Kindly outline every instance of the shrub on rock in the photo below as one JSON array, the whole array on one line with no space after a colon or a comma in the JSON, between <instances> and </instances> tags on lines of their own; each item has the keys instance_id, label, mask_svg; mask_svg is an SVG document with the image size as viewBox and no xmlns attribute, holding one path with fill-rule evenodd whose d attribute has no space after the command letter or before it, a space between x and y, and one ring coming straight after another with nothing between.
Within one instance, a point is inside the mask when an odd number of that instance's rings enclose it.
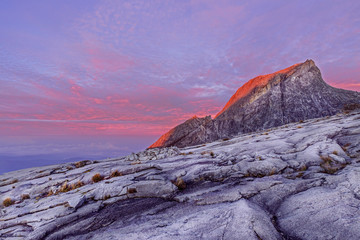
<instances>
[{"instance_id":1,"label":"shrub on rock","mask_svg":"<svg viewBox=\"0 0 360 240\"><path fill-rule=\"evenodd\" d=\"M92 178L92 180L94 183L102 181L104 178L100 173L95 174Z\"/></svg>"},{"instance_id":2,"label":"shrub on rock","mask_svg":"<svg viewBox=\"0 0 360 240\"><path fill-rule=\"evenodd\" d=\"M3 205L6 207L10 206L14 204L14 202L11 198L7 198L3 200Z\"/></svg>"}]
</instances>

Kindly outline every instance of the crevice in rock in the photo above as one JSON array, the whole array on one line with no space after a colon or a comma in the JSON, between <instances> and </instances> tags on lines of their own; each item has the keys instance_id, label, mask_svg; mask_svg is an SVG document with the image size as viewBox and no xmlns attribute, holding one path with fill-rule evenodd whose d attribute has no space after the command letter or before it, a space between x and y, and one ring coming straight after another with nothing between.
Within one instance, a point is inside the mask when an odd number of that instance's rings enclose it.
<instances>
[{"instance_id":1,"label":"crevice in rock","mask_svg":"<svg viewBox=\"0 0 360 240\"><path fill-rule=\"evenodd\" d=\"M271 220L272 223L274 227L279 233L282 236L283 240L304 240L296 237L293 237L286 233L286 232L282 230L278 224L277 218L274 214Z\"/></svg>"},{"instance_id":2,"label":"crevice in rock","mask_svg":"<svg viewBox=\"0 0 360 240\"><path fill-rule=\"evenodd\" d=\"M102 228L110 225L114 222L120 219L125 219L124 223L126 226L126 219L135 214L137 215L150 209L161 204L167 203L168 201L158 198L143 198L139 199L132 199L120 201L106 206L100 209L96 212L90 212L82 216L75 217L71 220L63 221L64 224L60 224L62 219L58 219L57 223L55 228L45 234L41 239L53 240L54 239L63 239L69 237L73 237L85 234ZM77 225L79 226L76 229L73 227ZM69 229L68 231L64 230L67 228Z\"/></svg>"},{"instance_id":3,"label":"crevice in rock","mask_svg":"<svg viewBox=\"0 0 360 240\"><path fill-rule=\"evenodd\" d=\"M285 117L285 98L284 94L285 90L285 85L283 80L280 80L280 85L281 101L281 110L282 118L281 116L282 122L282 124L284 124L288 122L287 118L286 120Z\"/></svg>"}]
</instances>

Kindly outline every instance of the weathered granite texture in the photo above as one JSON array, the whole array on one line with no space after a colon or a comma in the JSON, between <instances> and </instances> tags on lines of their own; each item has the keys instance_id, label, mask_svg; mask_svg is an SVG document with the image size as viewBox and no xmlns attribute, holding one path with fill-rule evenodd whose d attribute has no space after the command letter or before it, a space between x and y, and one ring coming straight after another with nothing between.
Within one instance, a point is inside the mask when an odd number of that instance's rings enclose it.
<instances>
[{"instance_id":1,"label":"weathered granite texture","mask_svg":"<svg viewBox=\"0 0 360 240\"><path fill-rule=\"evenodd\" d=\"M223 138L235 136L240 133L246 133L282 125L293 122L320 117L333 115L341 111L348 105L352 103L360 104L360 93L336 88L327 85L323 80L319 69L311 59L272 74L257 77L249 81L236 91L222 111L212 120L210 116L203 118L194 118L183 123L177 126L162 136L153 144L148 148L173 146L184 147L209 142Z\"/></svg>"},{"instance_id":2,"label":"weathered granite texture","mask_svg":"<svg viewBox=\"0 0 360 240\"><path fill-rule=\"evenodd\" d=\"M356 110L348 113L304 121L262 131L242 134L228 140L219 140L211 143L180 149L176 147L151 149L124 157L94 161L88 161L26 169L0 175L0 206L7 197L13 201L13 205L0 207L0 239L207 239L246 239L255 240L288 239L292 240L335 239L360 240L360 112ZM105 179L97 178L98 182L93 182L92 177L99 172Z\"/></svg>"}]
</instances>

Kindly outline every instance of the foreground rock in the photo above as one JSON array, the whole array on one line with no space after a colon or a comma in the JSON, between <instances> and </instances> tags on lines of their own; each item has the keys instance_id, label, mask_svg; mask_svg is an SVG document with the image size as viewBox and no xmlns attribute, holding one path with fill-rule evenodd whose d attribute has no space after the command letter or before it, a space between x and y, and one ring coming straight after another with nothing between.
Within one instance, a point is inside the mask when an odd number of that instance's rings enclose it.
<instances>
[{"instance_id":1,"label":"foreground rock","mask_svg":"<svg viewBox=\"0 0 360 240\"><path fill-rule=\"evenodd\" d=\"M306 62L294 65L288 68L275 73L257 77L250 80L237 90L222 110L212 120L210 116L203 118L193 118L177 126L162 136L153 144L149 148L174 146L183 147L210 142L224 138L228 138L241 133L246 133L265 129L303 120L333 115L345 109L360 108L360 93L336 88L330 86L324 82L319 69L312 60L307 60Z\"/></svg>"},{"instance_id":2,"label":"foreground rock","mask_svg":"<svg viewBox=\"0 0 360 240\"><path fill-rule=\"evenodd\" d=\"M11 199L9 207L1 206L0 215L0 239L255 239L360 239L360 111L328 117L290 124L265 131L239 135L229 140L221 140L207 144L179 149L175 147L151 149L124 157L94 161L87 161L21 170L0 175L0 197L1 203L7 198Z\"/></svg>"}]
</instances>

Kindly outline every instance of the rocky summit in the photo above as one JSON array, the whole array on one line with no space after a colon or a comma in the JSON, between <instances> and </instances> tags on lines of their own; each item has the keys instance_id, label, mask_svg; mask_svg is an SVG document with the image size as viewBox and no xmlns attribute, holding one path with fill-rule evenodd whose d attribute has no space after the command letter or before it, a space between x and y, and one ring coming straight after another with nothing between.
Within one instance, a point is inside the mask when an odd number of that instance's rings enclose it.
<instances>
[{"instance_id":1,"label":"rocky summit","mask_svg":"<svg viewBox=\"0 0 360 240\"><path fill-rule=\"evenodd\" d=\"M235 136L240 133L246 133L265 129L303 120L333 115L341 111L354 105L360 104L360 93L336 88L330 86L323 80L319 69L312 60L308 60L303 63L294 65L290 67L277 72L252 79L239 88L222 110L218 113L214 119L209 116L202 118L193 118L177 126L162 136L153 144L148 148L176 146L183 147L195 145Z\"/></svg>"},{"instance_id":2,"label":"rocky summit","mask_svg":"<svg viewBox=\"0 0 360 240\"><path fill-rule=\"evenodd\" d=\"M233 138L184 148L170 147L151 149L124 157L93 161L85 161L21 170L0 175L0 239L161 239L204 239L208 240L229 239L263 240L288 239L292 240L339 239L360 240L360 110L354 110L325 117L292 123L262 131L240 134ZM234 111L231 106L218 115L224 118L229 110ZM212 120L204 119L192 119L201 123ZM335 105L329 105L327 114L331 112ZM308 62L304 68L308 68L312 62ZM344 91L334 89L341 95ZM287 109L282 120L286 119Z\"/></svg>"}]
</instances>

